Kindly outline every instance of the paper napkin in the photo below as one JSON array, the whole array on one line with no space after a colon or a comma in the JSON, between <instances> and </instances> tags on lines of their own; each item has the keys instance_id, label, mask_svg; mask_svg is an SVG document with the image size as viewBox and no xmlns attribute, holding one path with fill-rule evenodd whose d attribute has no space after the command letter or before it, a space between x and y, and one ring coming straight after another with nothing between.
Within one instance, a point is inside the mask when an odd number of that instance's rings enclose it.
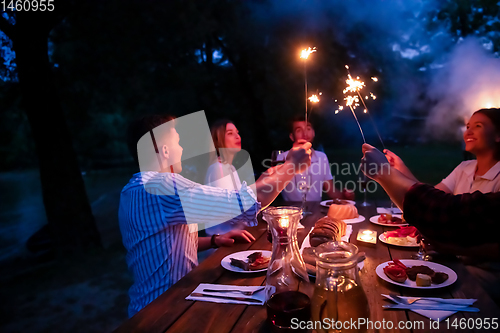
<instances>
[{"instance_id":1,"label":"paper napkin","mask_svg":"<svg viewBox=\"0 0 500 333\"><path fill-rule=\"evenodd\" d=\"M386 208L382 207L377 207L377 213L380 214L384 213L395 214L402 214L402 211L397 207L395 207L391 209L390 207Z\"/></svg>"},{"instance_id":2,"label":"paper napkin","mask_svg":"<svg viewBox=\"0 0 500 333\"><path fill-rule=\"evenodd\" d=\"M262 286L242 286L232 285L210 284L201 283L197 287L192 293L202 293L208 295L251 298L261 301L261 303L253 302L249 302L236 300L216 298L211 298L207 296L195 297L190 295L185 298L186 300L203 301L219 303L241 304L252 305L263 305L265 302L265 289L263 289L250 296L243 295L242 293L236 292L226 292L222 293L212 292L204 292L203 289L222 290L234 289L244 291L253 291L257 289L262 288Z\"/></svg>"}]
</instances>

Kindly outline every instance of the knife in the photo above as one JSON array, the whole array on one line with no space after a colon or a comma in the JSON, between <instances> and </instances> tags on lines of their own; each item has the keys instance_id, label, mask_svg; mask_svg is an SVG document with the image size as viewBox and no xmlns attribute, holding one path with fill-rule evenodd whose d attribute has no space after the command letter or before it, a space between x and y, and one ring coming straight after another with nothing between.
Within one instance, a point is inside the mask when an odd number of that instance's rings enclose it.
<instances>
[{"instance_id":1,"label":"knife","mask_svg":"<svg viewBox=\"0 0 500 333\"><path fill-rule=\"evenodd\" d=\"M419 310L430 310L453 311L475 312L479 312L479 309L474 307L464 307L449 305L431 305L421 306L409 305L395 304L393 305L383 305L382 307L385 309L396 309Z\"/></svg>"},{"instance_id":2,"label":"knife","mask_svg":"<svg viewBox=\"0 0 500 333\"><path fill-rule=\"evenodd\" d=\"M229 296L215 295L200 293L191 293L191 295L189 296L196 297L206 297L224 299L233 300L247 302L252 302L261 304L264 302L253 298L239 297Z\"/></svg>"}]
</instances>

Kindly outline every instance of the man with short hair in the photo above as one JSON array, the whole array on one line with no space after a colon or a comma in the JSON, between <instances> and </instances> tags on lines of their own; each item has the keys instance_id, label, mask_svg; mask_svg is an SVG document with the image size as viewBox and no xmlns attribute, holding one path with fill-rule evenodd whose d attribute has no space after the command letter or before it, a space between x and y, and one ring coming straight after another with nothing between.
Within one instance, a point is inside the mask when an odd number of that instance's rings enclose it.
<instances>
[{"instance_id":1,"label":"man with short hair","mask_svg":"<svg viewBox=\"0 0 500 333\"><path fill-rule=\"evenodd\" d=\"M239 191L234 191L198 184L181 176L183 148L179 145L179 135L176 130L174 116L149 115L132 123L127 134L128 146L136 162L140 162L141 172L134 174L129 182L122 190L119 209L119 223L124 245L127 251L126 261L134 277L134 283L129 291L130 300L129 311L130 317L155 299L195 267L198 263L197 250L204 250L211 247L232 246L235 241L250 242L256 239L246 230L234 230L222 235L198 238L198 227L196 223L188 224L187 220L203 223L219 223L223 221L254 223L261 206L251 188L244 181ZM262 206L267 206L279 193L293 175L288 172L300 165L308 166L310 162L309 146L305 145L295 149L282 167L284 175L279 176L277 172L260 181L270 189Z\"/></svg>"},{"instance_id":2,"label":"man with short hair","mask_svg":"<svg viewBox=\"0 0 500 333\"><path fill-rule=\"evenodd\" d=\"M332 199L354 199L354 193L349 191L336 189L334 184L328 159L325 153L312 149L311 162L311 166L303 173L310 177L310 188L307 193L306 198L307 201L321 201L323 191ZM306 142L312 143L315 137L315 132L313 126L310 121L306 122L304 116L295 116L290 123L290 139L293 143L293 147L297 147L302 145ZM297 173L291 182L285 188L282 192L283 199L286 201L302 201L302 194L297 188L297 184L299 184L301 175ZM289 151L285 151L279 159L285 159Z\"/></svg>"}]
</instances>

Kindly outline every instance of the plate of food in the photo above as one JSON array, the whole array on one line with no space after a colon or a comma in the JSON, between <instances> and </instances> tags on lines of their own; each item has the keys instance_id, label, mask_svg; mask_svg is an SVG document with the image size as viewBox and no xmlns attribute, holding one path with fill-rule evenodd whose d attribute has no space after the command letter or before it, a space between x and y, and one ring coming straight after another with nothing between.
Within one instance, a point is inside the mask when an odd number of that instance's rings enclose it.
<instances>
[{"instance_id":1,"label":"plate of food","mask_svg":"<svg viewBox=\"0 0 500 333\"><path fill-rule=\"evenodd\" d=\"M415 227L411 226L405 226L393 231L388 231L383 233L379 235L379 240L384 243L391 245L403 247L419 247L419 239L420 235L418 231Z\"/></svg>"},{"instance_id":2,"label":"plate of food","mask_svg":"<svg viewBox=\"0 0 500 333\"><path fill-rule=\"evenodd\" d=\"M347 224L352 224L359 223L365 221L365 217L362 215L358 215L358 217L349 219L344 219L344 222Z\"/></svg>"},{"instance_id":3,"label":"plate of food","mask_svg":"<svg viewBox=\"0 0 500 333\"><path fill-rule=\"evenodd\" d=\"M381 213L383 214L373 216L370 218L370 222L379 225L391 227L403 226L407 226L408 224L402 219L402 215L398 214L393 214Z\"/></svg>"},{"instance_id":4,"label":"plate of food","mask_svg":"<svg viewBox=\"0 0 500 333\"><path fill-rule=\"evenodd\" d=\"M356 203L355 201L351 200L337 199L333 199L335 200L327 200L320 202L320 205L326 207L330 207L333 203L338 204L346 204L355 205Z\"/></svg>"},{"instance_id":5,"label":"plate of food","mask_svg":"<svg viewBox=\"0 0 500 333\"><path fill-rule=\"evenodd\" d=\"M348 200L333 200L333 202L329 207L328 211L327 216L334 219L343 220L345 223L350 224L359 223L364 221L365 217L359 214L357 209L354 204L349 203Z\"/></svg>"},{"instance_id":6,"label":"plate of food","mask_svg":"<svg viewBox=\"0 0 500 333\"><path fill-rule=\"evenodd\" d=\"M405 287L417 289L434 289L446 287L453 284L457 279L457 274L451 269L443 265L437 263L425 261L408 259L402 260L395 259L392 261L385 262L377 266L376 273L380 278L392 284Z\"/></svg>"},{"instance_id":7,"label":"plate of food","mask_svg":"<svg viewBox=\"0 0 500 333\"><path fill-rule=\"evenodd\" d=\"M243 251L230 254L223 258L221 262L222 267L230 271L242 273L250 273L261 272L266 271L270 260L272 255L272 251L261 250L257 251L253 250Z\"/></svg>"}]
</instances>

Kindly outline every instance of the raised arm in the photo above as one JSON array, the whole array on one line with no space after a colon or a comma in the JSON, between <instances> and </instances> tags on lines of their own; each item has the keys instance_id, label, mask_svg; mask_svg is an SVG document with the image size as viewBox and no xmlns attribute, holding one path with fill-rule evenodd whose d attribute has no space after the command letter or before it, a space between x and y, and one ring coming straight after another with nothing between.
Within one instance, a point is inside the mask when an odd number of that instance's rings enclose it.
<instances>
[{"instance_id":1,"label":"raised arm","mask_svg":"<svg viewBox=\"0 0 500 333\"><path fill-rule=\"evenodd\" d=\"M268 169L256 182L256 188L258 200L261 202L262 209L268 206L279 194L293 178L295 174L304 172L310 165L311 161L311 143L307 142L300 146L292 148L288 154L284 164Z\"/></svg>"}]
</instances>

